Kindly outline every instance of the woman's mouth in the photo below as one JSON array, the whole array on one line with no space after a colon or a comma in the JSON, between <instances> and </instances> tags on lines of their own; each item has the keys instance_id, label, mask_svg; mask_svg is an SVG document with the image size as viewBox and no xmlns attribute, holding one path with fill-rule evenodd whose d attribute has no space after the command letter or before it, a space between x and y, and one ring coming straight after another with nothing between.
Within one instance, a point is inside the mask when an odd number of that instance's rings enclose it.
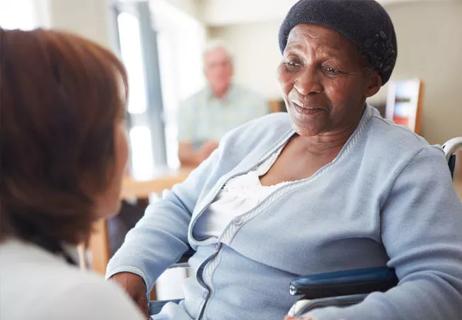
<instances>
[{"instance_id":1,"label":"woman's mouth","mask_svg":"<svg viewBox=\"0 0 462 320\"><path fill-rule=\"evenodd\" d=\"M293 105L296 112L300 114L307 115L314 115L324 111L325 110L321 108L311 107L303 107L296 103L292 102L292 106Z\"/></svg>"}]
</instances>

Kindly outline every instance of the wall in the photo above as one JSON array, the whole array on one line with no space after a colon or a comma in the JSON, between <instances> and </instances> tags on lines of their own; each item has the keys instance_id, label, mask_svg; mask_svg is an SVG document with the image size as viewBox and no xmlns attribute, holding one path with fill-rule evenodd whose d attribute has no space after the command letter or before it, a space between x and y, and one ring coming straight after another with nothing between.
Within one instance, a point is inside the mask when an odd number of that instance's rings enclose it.
<instances>
[{"instance_id":1,"label":"wall","mask_svg":"<svg viewBox=\"0 0 462 320\"><path fill-rule=\"evenodd\" d=\"M278 19L281 19L288 8L294 4L298 0L273 0L270 2L267 0L231 0L201 0L199 8L202 19L205 24L215 27L231 24L238 24L261 21L266 21Z\"/></svg>"},{"instance_id":2,"label":"wall","mask_svg":"<svg viewBox=\"0 0 462 320\"><path fill-rule=\"evenodd\" d=\"M71 31L87 37L110 48L113 44L114 38L111 4L112 0L47 0L51 27ZM197 8L197 4L195 0L166 0L171 4L180 9L186 13L196 17L198 16ZM155 2L160 0L150 0L151 4L155 6ZM126 0L127 3L132 0Z\"/></svg>"},{"instance_id":3,"label":"wall","mask_svg":"<svg viewBox=\"0 0 462 320\"><path fill-rule=\"evenodd\" d=\"M48 0L17 0L13 2L10 0L0 0L0 27L7 29L16 29L29 30L41 27L49 27L49 17Z\"/></svg>"},{"instance_id":4,"label":"wall","mask_svg":"<svg viewBox=\"0 0 462 320\"><path fill-rule=\"evenodd\" d=\"M112 43L111 20L111 13L109 0L49 0L50 20L50 27L57 28L63 30L71 31L91 39L98 43L107 47L111 47Z\"/></svg>"},{"instance_id":5,"label":"wall","mask_svg":"<svg viewBox=\"0 0 462 320\"><path fill-rule=\"evenodd\" d=\"M247 86L262 94L269 99L279 98L279 88L276 69L279 63L281 57L278 48L277 35L279 24L273 20L268 22L250 23L226 27L209 28L209 36L212 38L220 38L225 40L229 46L233 54L235 63L235 81L239 83Z\"/></svg>"},{"instance_id":6,"label":"wall","mask_svg":"<svg viewBox=\"0 0 462 320\"><path fill-rule=\"evenodd\" d=\"M195 18L199 18L200 14L198 11L198 0L167 0L168 3L183 11L185 13ZM151 4L153 2L155 7L155 2L159 0L150 0Z\"/></svg>"},{"instance_id":7,"label":"wall","mask_svg":"<svg viewBox=\"0 0 462 320\"><path fill-rule=\"evenodd\" d=\"M271 3L267 0L217 0L195 0L200 14L204 23L210 26L217 27L232 24L238 24L261 21L277 20L282 19L289 8L299 0L271 0ZM419 1L435 1L433 0L376 0L384 5L396 2ZM183 2L187 0L169 0L175 2Z\"/></svg>"},{"instance_id":8,"label":"wall","mask_svg":"<svg viewBox=\"0 0 462 320\"><path fill-rule=\"evenodd\" d=\"M430 143L440 143L454 136L462 136L462 68L460 62L462 54L462 1L414 1L412 2L389 2L384 4L394 22L398 37L398 60L392 79L421 78L425 83L425 94L423 104L423 134ZM211 27L209 34L213 37L219 37L228 42L235 52L236 72L236 81L249 86L261 92L268 98L278 98L279 89L276 79L276 69L280 59L277 43L277 35L280 19L262 22ZM371 99L372 103L381 103L385 102L386 87L384 87L377 96Z\"/></svg>"},{"instance_id":9,"label":"wall","mask_svg":"<svg viewBox=\"0 0 462 320\"><path fill-rule=\"evenodd\" d=\"M394 23L398 37L398 60L392 79L403 79L417 77L422 79L425 84L423 107L423 135L431 143L441 143L453 136L462 136L462 67L460 63L462 55L462 1L433 1L431 2L395 3L386 7Z\"/></svg>"}]
</instances>

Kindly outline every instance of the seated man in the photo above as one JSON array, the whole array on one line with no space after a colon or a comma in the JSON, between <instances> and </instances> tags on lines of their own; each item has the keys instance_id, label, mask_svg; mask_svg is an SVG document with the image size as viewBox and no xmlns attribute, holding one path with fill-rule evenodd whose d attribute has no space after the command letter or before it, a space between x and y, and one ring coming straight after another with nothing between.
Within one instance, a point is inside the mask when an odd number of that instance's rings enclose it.
<instances>
[{"instance_id":1,"label":"seated man","mask_svg":"<svg viewBox=\"0 0 462 320\"><path fill-rule=\"evenodd\" d=\"M217 147L218 141L227 131L245 122L263 115L269 111L263 98L249 90L232 83L233 67L231 56L222 43L214 42L209 45L204 52L204 71L208 84L207 86L186 100L180 108L178 120L179 130L179 158L182 166L196 166L206 158Z\"/></svg>"}]
</instances>

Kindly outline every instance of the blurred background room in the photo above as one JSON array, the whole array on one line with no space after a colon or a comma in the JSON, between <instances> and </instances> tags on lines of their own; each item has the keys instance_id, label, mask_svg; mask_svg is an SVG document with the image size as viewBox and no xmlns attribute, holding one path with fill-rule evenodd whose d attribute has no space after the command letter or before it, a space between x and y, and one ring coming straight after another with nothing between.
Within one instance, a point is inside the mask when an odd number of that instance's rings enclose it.
<instances>
[{"instance_id":1,"label":"blurred background room","mask_svg":"<svg viewBox=\"0 0 462 320\"><path fill-rule=\"evenodd\" d=\"M120 244L126 231L137 221L150 201L155 201L163 190L184 179L192 168L181 168L178 156L178 111L182 102L207 84L203 69L203 51L210 39L219 39L226 43L232 55L234 68L234 82L250 89L264 98L270 111L285 111L278 84L276 70L281 58L277 37L279 26L287 10L297 1L291 0L91 0L0 0L0 27L10 29L58 28L85 36L112 50L120 57L128 70L130 90L127 117L127 129L131 151L130 163L122 192L124 204L118 221L101 221L95 229L95 236L91 239L87 258L92 268L102 273L110 256ZM453 137L462 135L462 0L379 0L391 16L396 29L398 41L398 59L392 78L369 102L380 109L383 115L399 121L421 135L432 144L440 144ZM456 186L462 195L460 178L456 179ZM158 289L158 296L168 297L170 293L163 295L162 289ZM396 113L404 113L404 120Z\"/></svg>"}]
</instances>

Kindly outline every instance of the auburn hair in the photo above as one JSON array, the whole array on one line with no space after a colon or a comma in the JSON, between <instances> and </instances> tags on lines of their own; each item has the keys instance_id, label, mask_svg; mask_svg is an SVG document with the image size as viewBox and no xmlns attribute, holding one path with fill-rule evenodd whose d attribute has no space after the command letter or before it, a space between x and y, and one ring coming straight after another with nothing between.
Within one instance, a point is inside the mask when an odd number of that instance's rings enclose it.
<instances>
[{"instance_id":1,"label":"auburn hair","mask_svg":"<svg viewBox=\"0 0 462 320\"><path fill-rule=\"evenodd\" d=\"M70 33L40 29L29 31L0 29L0 166L1 170L0 193L0 240L12 236L36 243L52 251L59 251L63 242L76 243L88 235L95 217L93 200L96 193L106 190L110 181L115 159L114 144L114 133L117 117L123 117L128 89L126 72L120 61L110 51L91 41Z\"/></svg>"}]
</instances>

